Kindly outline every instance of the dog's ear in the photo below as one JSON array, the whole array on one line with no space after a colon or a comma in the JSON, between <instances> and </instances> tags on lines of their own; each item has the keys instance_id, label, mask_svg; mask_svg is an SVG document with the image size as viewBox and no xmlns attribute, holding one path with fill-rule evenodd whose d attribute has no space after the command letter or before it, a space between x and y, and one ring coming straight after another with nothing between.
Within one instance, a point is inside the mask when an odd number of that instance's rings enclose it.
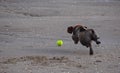
<instances>
[{"instance_id":1,"label":"dog's ear","mask_svg":"<svg viewBox=\"0 0 120 73\"><path fill-rule=\"evenodd\" d=\"M67 32L71 34L72 34L73 30L73 26L69 26L67 29Z\"/></svg>"},{"instance_id":2,"label":"dog's ear","mask_svg":"<svg viewBox=\"0 0 120 73\"><path fill-rule=\"evenodd\" d=\"M85 27L80 27L80 32L87 30L87 29L86 25Z\"/></svg>"},{"instance_id":3,"label":"dog's ear","mask_svg":"<svg viewBox=\"0 0 120 73\"><path fill-rule=\"evenodd\" d=\"M83 28L87 30L88 28L86 26L82 26L85 27Z\"/></svg>"}]
</instances>

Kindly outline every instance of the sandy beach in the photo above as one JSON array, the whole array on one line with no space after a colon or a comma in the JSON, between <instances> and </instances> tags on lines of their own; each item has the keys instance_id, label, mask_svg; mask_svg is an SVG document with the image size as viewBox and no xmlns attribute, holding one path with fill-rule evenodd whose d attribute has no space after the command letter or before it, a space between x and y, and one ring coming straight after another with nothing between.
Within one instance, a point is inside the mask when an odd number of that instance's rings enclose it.
<instances>
[{"instance_id":1,"label":"sandy beach","mask_svg":"<svg viewBox=\"0 0 120 73\"><path fill-rule=\"evenodd\" d=\"M120 1L118 0L0 0L0 73L120 73ZM67 27L76 24L81 24L86 26L95 30L97 34L100 38L101 44L97 46L93 41L92 46L93 44L94 55L90 56L89 53L89 48L87 48L79 43L79 44L75 45L71 38L71 35L67 33ZM60 47L56 46L56 41L60 39L63 40L64 44Z\"/></svg>"}]
</instances>

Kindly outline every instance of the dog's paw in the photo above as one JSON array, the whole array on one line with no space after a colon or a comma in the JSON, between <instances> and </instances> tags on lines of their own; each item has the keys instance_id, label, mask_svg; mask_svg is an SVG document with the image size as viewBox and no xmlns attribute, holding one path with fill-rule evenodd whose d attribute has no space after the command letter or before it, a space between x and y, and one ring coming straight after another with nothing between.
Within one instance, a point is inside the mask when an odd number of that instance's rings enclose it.
<instances>
[{"instance_id":1,"label":"dog's paw","mask_svg":"<svg viewBox=\"0 0 120 73\"><path fill-rule=\"evenodd\" d=\"M97 39L100 39L100 37L97 37Z\"/></svg>"},{"instance_id":2,"label":"dog's paw","mask_svg":"<svg viewBox=\"0 0 120 73\"><path fill-rule=\"evenodd\" d=\"M101 42L99 41L97 41L96 44L101 44Z\"/></svg>"},{"instance_id":3,"label":"dog's paw","mask_svg":"<svg viewBox=\"0 0 120 73\"><path fill-rule=\"evenodd\" d=\"M95 53L91 52L88 54L92 55Z\"/></svg>"}]
</instances>

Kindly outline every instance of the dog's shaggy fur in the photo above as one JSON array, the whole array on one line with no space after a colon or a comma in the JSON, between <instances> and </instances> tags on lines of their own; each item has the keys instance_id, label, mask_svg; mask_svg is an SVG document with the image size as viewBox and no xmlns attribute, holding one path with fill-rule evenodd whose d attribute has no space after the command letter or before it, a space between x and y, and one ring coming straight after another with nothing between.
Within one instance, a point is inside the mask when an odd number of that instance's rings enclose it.
<instances>
[{"instance_id":1,"label":"dog's shaggy fur","mask_svg":"<svg viewBox=\"0 0 120 73\"><path fill-rule=\"evenodd\" d=\"M71 34L72 34L72 38L75 44L78 44L79 40L82 45L90 48L90 55L93 55L93 51L92 47L91 42L94 41L97 43L95 44L100 44L101 42L97 40L99 39L96 34L94 30L93 29L89 29L85 26L80 25L76 25L74 26L70 26L67 28L67 32Z\"/></svg>"}]
</instances>

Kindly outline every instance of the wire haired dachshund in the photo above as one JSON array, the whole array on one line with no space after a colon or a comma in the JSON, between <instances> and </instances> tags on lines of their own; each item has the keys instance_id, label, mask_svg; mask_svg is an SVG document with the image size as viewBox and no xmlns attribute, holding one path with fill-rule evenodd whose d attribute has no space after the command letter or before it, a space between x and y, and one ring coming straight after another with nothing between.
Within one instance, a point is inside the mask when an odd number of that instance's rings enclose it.
<instances>
[{"instance_id":1,"label":"wire haired dachshund","mask_svg":"<svg viewBox=\"0 0 120 73\"><path fill-rule=\"evenodd\" d=\"M67 28L67 32L71 34L72 34L72 39L76 45L77 43L78 45L79 40L82 45L87 47L88 48L89 46L90 50L89 54L92 55L94 54L91 43L93 41L97 43L95 44L99 44L102 42L98 41L99 37L98 38L94 30L93 29L89 29L85 26L78 24L74 26L70 26Z\"/></svg>"}]
</instances>

